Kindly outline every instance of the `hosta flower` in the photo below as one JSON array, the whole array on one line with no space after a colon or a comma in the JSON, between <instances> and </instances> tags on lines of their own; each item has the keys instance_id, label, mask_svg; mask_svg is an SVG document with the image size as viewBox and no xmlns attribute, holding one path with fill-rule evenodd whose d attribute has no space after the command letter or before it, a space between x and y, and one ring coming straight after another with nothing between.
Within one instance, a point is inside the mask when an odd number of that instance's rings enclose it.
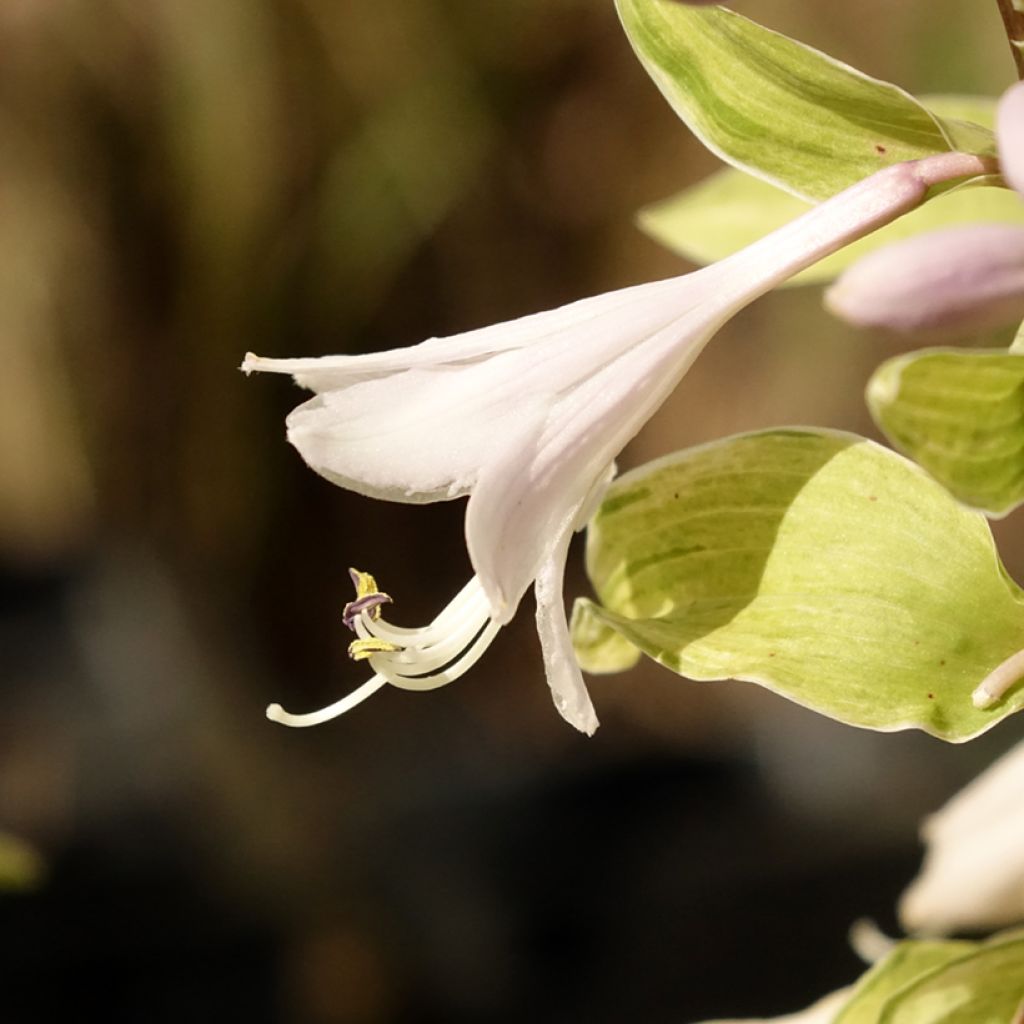
<instances>
[{"instance_id":1,"label":"hosta flower","mask_svg":"<svg viewBox=\"0 0 1024 1024\"><path fill-rule=\"evenodd\" d=\"M928 846L922 871L901 898L900 915L906 929L938 934L967 930L989 930L1024 922L1024 789L1024 743L1011 750L925 822L921 832Z\"/></svg>"},{"instance_id":2,"label":"hosta flower","mask_svg":"<svg viewBox=\"0 0 1024 1024\"><path fill-rule=\"evenodd\" d=\"M665 399L716 330L739 309L811 263L921 203L931 183L981 172L979 158L950 153L883 169L734 256L692 274L609 293L520 319L382 354L271 360L248 354L243 370L287 373L315 395L287 417L288 438L311 467L332 482L373 497L422 503L469 495L465 524L467 545L475 576L430 625L419 629L399 628L383 617L384 596L368 574L354 573L358 594L345 616L359 636L350 653L368 662L375 675L336 705L308 715L291 715L272 705L269 716L289 725L313 725L343 712L387 682L406 689L428 689L460 677L478 658L501 626L510 620L526 590L533 584L547 677L560 713L577 728L590 734L598 723L572 651L562 598L563 565L573 531L583 526L611 475L615 457Z\"/></svg>"},{"instance_id":3,"label":"hosta flower","mask_svg":"<svg viewBox=\"0 0 1024 1024\"><path fill-rule=\"evenodd\" d=\"M952 334L994 329L1024 319L1024 228L1003 224L977 224L929 232L879 249L851 266L825 294L827 308L844 319L861 326L882 327L895 331ZM1001 174L1017 192L1024 192L1024 83L1018 83L1005 92L996 111Z\"/></svg>"}]
</instances>

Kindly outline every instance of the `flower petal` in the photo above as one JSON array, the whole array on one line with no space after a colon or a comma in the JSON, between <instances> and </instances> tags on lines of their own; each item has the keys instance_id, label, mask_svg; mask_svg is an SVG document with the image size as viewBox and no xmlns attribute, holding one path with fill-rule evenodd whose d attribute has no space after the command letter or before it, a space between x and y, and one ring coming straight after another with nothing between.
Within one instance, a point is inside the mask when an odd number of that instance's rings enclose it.
<instances>
[{"instance_id":1,"label":"flower petal","mask_svg":"<svg viewBox=\"0 0 1024 1024\"><path fill-rule=\"evenodd\" d=\"M656 330L692 300L686 277L621 290L480 332L508 342L507 347L482 358L477 340L461 348L451 339L427 342L406 350L363 357L328 357L322 360L266 360L248 356L243 368L289 372L321 393L294 410L287 420L288 436L310 467L333 482L369 496L412 502L444 500L465 494L475 485L480 468L501 459L502 453L557 397ZM542 332L538 344L527 345L523 326L529 321Z\"/></svg>"},{"instance_id":2,"label":"flower petal","mask_svg":"<svg viewBox=\"0 0 1024 1024\"><path fill-rule=\"evenodd\" d=\"M582 334L593 328L602 319L635 304L637 300L648 301L673 292L678 277L625 288L574 301L563 306L442 338L431 338L416 345L377 353L287 359L269 358L247 353L240 368L244 373L269 372L291 374L298 384L317 393L343 388L358 382L397 373L414 368L467 365L499 353L522 348L569 331Z\"/></svg>"},{"instance_id":3,"label":"flower petal","mask_svg":"<svg viewBox=\"0 0 1024 1024\"><path fill-rule=\"evenodd\" d=\"M967 930L989 930L1024 920L1024 816L1019 812L1024 798L1024 743L1017 745L925 822L922 831L928 847L922 871L903 895L900 904L900 918L907 929L939 934Z\"/></svg>"},{"instance_id":4,"label":"flower petal","mask_svg":"<svg viewBox=\"0 0 1024 1024\"><path fill-rule=\"evenodd\" d=\"M846 270L825 294L825 304L835 315L861 326L882 327L901 332L923 331L959 333L992 329L1024 318L1024 229L1008 225L992 224L958 227L928 233L878 249Z\"/></svg>"},{"instance_id":5,"label":"flower petal","mask_svg":"<svg viewBox=\"0 0 1024 1024\"><path fill-rule=\"evenodd\" d=\"M604 471L673 389L728 312L717 309L714 317L695 311L672 322L561 396L531 434L524 432L481 472L466 511L466 536L471 562L490 600L496 620L509 621L521 597L550 554L552 540L576 528L596 482L602 480Z\"/></svg>"},{"instance_id":6,"label":"flower petal","mask_svg":"<svg viewBox=\"0 0 1024 1024\"><path fill-rule=\"evenodd\" d=\"M1024 194L1024 82L1018 82L1005 91L997 107L996 129L1002 176L1018 193Z\"/></svg>"},{"instance_id":7,"label":"flower petal","mask_svg":"<svg viewBox=\"0 0 1024 1024\"><path fill-rule=\"evenodd\" d=\"M524 398L513 388L490 379L495 368L491 362L480 365L481 374L444 368L414 369L386 378L360 382L340 390L324 392L295 409L287 418L288 438L311 468L332 482L365 495L398 501L421 502L450 499L467 493L475 484L480 466L485 465L523 421L541 414L546 404L545 395Z\"/></svg>"},{"instance_id":8,"label":"flower petal","mask_svg":"<svg viewBox=\"0 0 1024 1024\"><path fill-rule=\"evenodd\" d=\"M636 318L630 322L621 314L601 318L600 329L622 332L627 322L631 330L622 345L606 340L600 348L604 359L589 363L589 376L577 376L571 388L559 388L541 429L518 436L481 469L466 511L466 536L471 562L488 596L495 620L506 623L549 552L549 540L577 525L584 501L604 470L667 397L710 338L733 313L810 263L920 203L935 175L974 172L976 159L958 154L943 154L914 164L893 165L815 207L776 232L723 261L675 280L675 290L652 303L643 299L627 311ZM531 394L531 380L552 390L550 379L561 359L585 361L575 347L551 353L552 341L537 349L525 351L519 386L521 395ZM560 380L572 380L562 366Z\"/></svg>"},{"instance_id":9,"label":"flower petal","mask_svg":"<svg viewBox=\"0 0 1024 1024\"><path fill-rule=\"evenodd\" d=\"M599 723L574 653L568 628L563 597L564 572L568 547L573 532L569 529L565 531L541 566L536 578L535 587L537 628L542 648L547 678L556 708L567 722L588 735L593 735Z\"/></svg>"},{"instance_id":10,"label":"flower petal","mask_svg":"<svg viewBox=\"0 0 1024 1024\"><path fill-rule=\"evenodd\" d=\"M692 331L713 330L735 310L811 262L922 200L930 175L972 174L977 158L946 154L913 164L891 166L821 205L728 260L685 277L638 286L576 302L561 308L406 349L367 356L339 356L316 360L268 360L248 355L242 369L289 373L320 394L289 416L289 437L312 468L332 481L367 495L412 502L442 500L467 493L484 474L503 487L495 468L508 461L533 471L534 487L557 491L570 504L555 508L544 493L551 514L539 517L552 527L573 508L598 474L618 453L608 439L624 444L670 391L657 381L634 380L634 364L619 363L614 380L605 376L597 390L581 385L672 322L697 317L668 340L687 351ZM540 441L548 456L540 461L507 452L510 437L520 434L519 423L561 406L565 398L587 428L569 422L571 444L584 449L568 489L556 480L566 416L552 415ZM483 564L486 558L477 543L474 561L499 616L509 615L530 581ZM600 409L614 407L634 425L607 436L606 415L581 406L574 389ZM516 565L539 564L545 534L532 534L525 559L519 551L511 556ZM629 395L652 386L659 397L653 404L643 395L638 416ZM467 522L467 537L498 535L481 515L481 532ZM664 356L672 382L677 358L668 351ZM592 452L586 435L597 430L599 444Z\"/></svg>"}]
</instances>

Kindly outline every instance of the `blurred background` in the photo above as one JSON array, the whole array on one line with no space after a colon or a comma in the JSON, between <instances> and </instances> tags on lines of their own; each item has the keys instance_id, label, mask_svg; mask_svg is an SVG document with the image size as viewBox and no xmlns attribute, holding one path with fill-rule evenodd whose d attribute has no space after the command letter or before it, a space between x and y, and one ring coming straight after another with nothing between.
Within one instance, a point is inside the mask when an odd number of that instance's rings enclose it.
<instances>
[{"instance_id":1,"label":"blurred background","mask_svg":"<svg viewBox=\"0 0 1024 1024\"><path fill-rule=\"evenodd\" d=\"M879 736L835 725L745 684L692 684L650 664L591 685L603 728L589 741L559 720L545 685L528 601L476 670L453 686L425 695L387 689L346 717L314 731L288 731L264 721L269 700L299 711L329 703L364 677L345 657L349 563L375 572L404 623L427 621L467 577L461 505L397 507L351 496L315 477L283 440L283 416L303 397L285 378L244 378L236 369L246 349L277 356L361 352L413 343L687 269L634 229L634 210L712 172L717 162L687 134L634 60L609 0L4 0L0 7L0 616L0 883L0 1018L14 1024L62 1019L332 1023L507 1021L663 1022L794 1010L860 972L845 932L863 914L894 930L893 900L917 867L917 821L1020 735L1013 721L965 748L914 735ZM621 462L624 466L735 431L780 424L830 425L874 434L861 397L868 374L898 344L829 321L813 288L768 296L725 329ZM869 0L856 4L747 0L738 10L916 92L1000 92L1014 72L993 1ZM997 530L1010 572L1024 579L1024 555L1012 517ZM578 546L571 555L567 594L587 593Z\"/></svg>"}]
</instances>

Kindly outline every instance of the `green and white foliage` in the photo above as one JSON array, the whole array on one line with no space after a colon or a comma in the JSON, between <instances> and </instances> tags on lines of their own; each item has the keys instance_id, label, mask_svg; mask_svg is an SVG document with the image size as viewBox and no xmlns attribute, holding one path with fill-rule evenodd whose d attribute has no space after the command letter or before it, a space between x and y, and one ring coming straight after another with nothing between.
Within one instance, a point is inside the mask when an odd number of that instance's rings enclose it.
<instances>
[{"instance_id":1,"label":"green and white foliage","mask_svg":"<svg viewBox=\"0 0 1024 1024\"><path fill-rule=\"evenodd\" d=\"M969 740L1024 704L1024 688L1017 686L987 710L974 707L971 694L988 674L1024 645L1024 595L1002 569L985 518L963 507L915 465L875 443L850 434L820 430L776 430L729 438L672 455L627 474L612 485L589 530L586 565L600 602L580 601L572 623L579 660L591 672L623 668L641 651L676 672L695 680L740 679L755 682L841 722L886 731L915 727L950 741Z\"/></svg>"}]
</instances>

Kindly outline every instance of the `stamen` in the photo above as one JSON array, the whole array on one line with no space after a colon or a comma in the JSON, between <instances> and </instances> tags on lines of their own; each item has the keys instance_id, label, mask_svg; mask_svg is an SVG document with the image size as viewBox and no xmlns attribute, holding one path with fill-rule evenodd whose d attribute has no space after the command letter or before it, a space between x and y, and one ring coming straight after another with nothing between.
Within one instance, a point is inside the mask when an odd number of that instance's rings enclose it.
<instances>
[{"instance_id":1,"label":"stamen","mask_svg":"<svg viewBox=\"0 0 1024 1024\"><path fill-rule=\"evenodd\" d=\"M465 616L472 614L487 605L487 598L479 581L474 575L457 595L427 627L409 628L396 626L381 619L374 622L371 627L374 634L401 644L406 643L412 636L428 643L436 635L440 636L450 633Z\"/></svg>"},{"instance_id":2,"label":"stamen","mask_svg":"<svg viewBox=\"0 0 1024 1024\"><path fill-rule=\"evenodd\" d=\"M874 921L868 918L860 918L851 924L848 935L848 941L854 952L861 960L868 964L874 964L888 955L897 944L895 940L884 933Z\"/></svg>"},{"instance_id":3,"label":"stamen","mask_svg":"<svg viewBox=\"0 0 1024 1024\"><path fill-rule=\"evenodd\" d=\"M362 613L368 613L372 619L380 618L380 605L393 601L388 594L377 593L367 595L346 604L343 610L343 624L351 630L355 631L355 622Z\"/></svg>"},{"instance_id":4,"label":"stamen","mask_svg":"<svg viewBox=\"0 0 1024 1024\"><path fill-rule=\"evenodd\" d=\"M349 645L349 655L355 660L368 660L376 675L352 693L322 710L302 715L286 713L278 703L268 706L267 717L282 724L299 727L320 724L346 712L387 683L409 690L428 690L440 687L460 677L473 666L493 640L501 627L491 619L490 606L480 581L474 576L428 626L419 628L398 627L382 619L380 606L392 599L380 591L375 580L370 574L351 569L350 574L358 596L344 608L344 621L359 637Z\"/></svg>"},{"instance_id":5,"label":"stamen","mask_svg":"<svg viewBox=\"0 0 1024 1024\"><path fill-rule=\"evenodd\" d=\"M372 575L350 567L348 571L354 587L356 591L357 599L369 596L380 592L375 579Z\"/></svg>"},{"instance_id":6,"label":"stamen","mask_svg":"<svg viewBox=\"0 0 1024 1024\"><path fill-rule=\"evenodd\" d=\"M372 575L353 568L349 568L349 574L356 592L356 599L346 604L343 610L343 621L347 628L354 629L354 623L358 615L367 612L374 621L380 616L379 605L392 602L391 597L379 590L376 580Z\"/></svg>"},{"instance_id":7,"label":"stamen","mask_svg":"<svg viewBox=\"0 0 1024 1024\"><path fill-rule=\"evenodd\" d=\"M469 652L475 650L490 621L490 609L482 587L474 577L428 627L413 630L396 627L381 619L373 620L368 616L362 616L354 622L356 632L373 655L371 663L376 671L384 675L395 685L403 688L432 689L461 674L466 669L460 668ZM369 645L389 640L393 646L389 649L373 650ZM482 653L497 629L489 632L479 649ZM448 671L442 675L436 671L448 666Z\"/></svg>"},{"instance_id":8,"label":"stamen","mask_svg":"<svg viewBox=\"0 0 1024 1024\"><path fill-rule=\"evenodd\" d=\"M400 647L424 650L443 644L456 643L450 653L454 656L467 644L489 618L489 608L484 600L463 601L460 607L453 609L451 605L428 626L417 629L406 629L394 626L384 620L372 621L362 618L356 621L356 632L361 637L373 636L389 640ZM464 640L456 641L459 636L464 636Z\"/></svg>"},{"instance_id":9,"label":"stamen","mask_svg":"<svg viewBox=\"0 0 1024 1024\"><path fill-rule=\"evenodd\" d=\"M400 689L425 691L441 687L461 677L477 662L499 631L502 625L490 619L486 625L462 656L441 672L425 675L407 675L389 672L388 681ZM373 658L370 663L376 670L378 658Z\"/></svg>"},{"instance_id":10,"label":"stamen","mask_svg":"<svg viewBox=\"0 0 1024 1024\"><path fill-rule=\"evenodd\" d=\"M439 670L461 664L468 652L473 649L490 624L490 619L474 624L472 628L449 639L445 642L425 649L416 647L407 648L398 654L375 656L371 663L374 669L387 677L394 685L404 688L421 688L430 689L442 684L435 682L440 676ZM415 686L408 685L410 680L418 680Z\"/></svg>"},{"instance_id":11,"label":"stamen","mask_svg":"<svg viewBox=\"0 0 1024 1024\"><path fill-rule=\"evenodd\" d=\"M353 641L349 644L348 651L349 657L355 661L366 660L375 655L397 652L404 650L401 646L374 636L370 636Z\"/></svg>"},{"instance_id":12,"label":"stamen","mask_svg":"<svg viewBox=\"0 0 1024 1024\"><path fill-rule=\"evenodd\" d=\"M321 724L341 715L356 706L381 688L388 680L380 675L375 675L361 686L340 700L315 712L295 715L287 712L277 703L269 705L266 710L266 716L269 720L291 727L307 727Z\"/></svg>"},{"instance_id":13,"label":"stamen","mask_svg":"<svg viewBox=\"0 0 1024 1024\"><path fill-rule=\"evenodd\" d=\"M972 702L977 709L985 709L995 703L1013 686L1024 677L1024 649L1012 655L993 670L972 693Z\"/></svg>"}]
</instances>

